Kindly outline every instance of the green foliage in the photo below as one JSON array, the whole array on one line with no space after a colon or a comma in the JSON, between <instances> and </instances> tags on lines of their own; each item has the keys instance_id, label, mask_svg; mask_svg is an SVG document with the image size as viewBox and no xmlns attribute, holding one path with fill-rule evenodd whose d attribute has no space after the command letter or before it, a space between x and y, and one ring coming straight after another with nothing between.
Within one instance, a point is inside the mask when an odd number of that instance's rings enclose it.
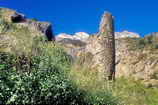
<instances>
[{"instance_id":1,"label":"green foliage","mask_svg":"<svg viewBox=\"0 0 158 105\"><path fill-rule=\"evenodd\" d=\"M80 104L84 104L83 97L84 96L82 91L77 88L67 77L65 71L70 69L70 62L69 58L63 50L63 49L55 46L51 46L53 45L48 43L43 43L40 47L38 46L39 51L38 55L33 56L17 55L13 55L5 53L1 53L0 56L0 103L5 104L49 104L62 105L66 104L70 105L75 104L75 105ZM31 53L34 54L34 52Z\"/></svg>"},{"instance_id":2,"label":"green foliage","mask_svg":"<svg viewBox=\"0 0 158 105\"><path fill-rule=\"evenodd\" d=\"M115 95L116 93L116 95L121 97L123 105L156 105L158 102L158 89L156 88L147 88L140 82L142 81L136 81L132 79L118 78L120 79L117 79L116 83L115 88L112 89L114 90L112 90Z\"/></svg>"},{"instance_id":3,"label":"green foliage","mask_svg":"<svg viewBox=\"0 0 158 105\"><path fill-rule=\"evenodd\" d=\"M119 97L114 96L114 95L111 91L111 89L110 84L106 81L100 80L98 77L98 73L96 68L91 69L87 67L78 65L74 65L76 66L73 66L71 71L70 73L70 77L73 81L76 85L77 83L78 88L87 92L85 95L85 101L90 105L118 105L120 104Z\"/></svg>"},{"instance_id":4,"label":"green foliage","mask_svg":"<svg viewBox=\"0 0 158 105\"><path fill-rule=\"evenodd\" d=\"M31 20L37 22L35 21L39 21L35 18L32 18Z\"/></svg>"},{"instance_id":5,"label":"green foliage","mask_svg":"<svg viewBox=\"0 0 158 105\"><path fill-rule=\"evenodd\" d=\"M131 44L130 47L131 50L137 50L148 49L146 50L158 49L158 44L157 37L155 36L149 35L151 36L146 36L142 38L134 38L129 40L131 40L130 43Z\"/></svg>"},{"instance_id":6,"label":"green foliage","mask_svg":"<svg viewBox=\"0 0 158 105\"><path fill-rule=\"evenodd\" d=\"M34 71L30 73L18 74L15 72L11 72L3 73L1 77L1 83L0 81L1 87L0 86L1 93L0 91L1 95L0 98L4 105L5 104L54 104L58 105L65 104L73 104L82 103L80 99L82 99L82 93L76 88L72 85L70 80L68 80L65 76L55 72L52 71L54 70L46 70L42 71Z\"/></svg>"},{"instance_id":7,"label":"green foliage","mask_svg":"<svg viewBox=\"0 0 158 105\"><path fill-rule=\"evenodd\" d=\"M98 91L100 90L94 91L90 91L89 94L88 93L86 99L89 104L92 105L119 105L119 103L118 98L114 97L112 93L109 91L100 89L102 90Z\"/></svg>"},{"instance_id":8,"label":"green foliage","mask_svg":"<svg viewBox=\"0 0 158 105\"><path fill-rule=\"evenodd\" d=\"M141 82L142 81L136 81L133 79L117 78L115 82L113 83L109 83L106 81L100 80L98 77L97 68L88 68L84 66L81 67L80 65L77 65L73 66L71 71L70 74L70 78L76 83L79 88L87 92L85 99L86 101L87 102L93 105L119 105L117 104L124 105L156 105L158 102L158 88L148 88L144 86ZM156 73L152 76L155 80L158 76Z\"/></svg>"},{"instance_id":9,"label":"green foliage","mask_svg":"<svg viewBox=\"0 0 158 105\"><path fill-rule=\"evenodd\" d=\"M37 48L33 48L31 55L18 55L7 53L0 53L0 103L5 104L44 104L67 105L102 105L104 104L115 105L119 104L117 98L112 95L107 89L103 89L101 82L98 81L90 82L90 80L96 80L96 77L90 78L91 76L96 74L95 72L88 76L89 74L83 75L83 78L78 79L79 75L75 75L75 82L72 76L68 76L70 68L71 61L63 49L58 46L54 46L50 43L43 43L37 42L38 44ZM81 86L76 82L75 83L76 79L83 80L88 79L86 83ZM35 40L42 40L44 39L38 38ZM88 88L82 88L86 86ZM38 53L35 51L38 50Z\"/></svg>"}]
</instances>

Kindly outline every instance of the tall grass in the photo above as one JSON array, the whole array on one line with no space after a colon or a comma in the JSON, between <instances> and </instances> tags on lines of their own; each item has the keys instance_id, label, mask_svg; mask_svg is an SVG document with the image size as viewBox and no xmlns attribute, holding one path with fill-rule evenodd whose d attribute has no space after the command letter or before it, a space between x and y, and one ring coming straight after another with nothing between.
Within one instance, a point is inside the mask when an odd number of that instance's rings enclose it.
<instances>
[{"instance_id":1,"label":"tall grass","mask_svg":"<svg viewBox=\"0 0 158 105\"><path fill-rule=\"evenodd\" d=\"M132 79L119 78L116 80L115 87L113 90L113 94L117 95L115 96L120 96L122 100L122 102L126 105L157 105L158 101L157 98L158 100L158 88L148 88L143 85L141 81L136 81Z\"/></svg>"},{"instance_id":2,"label":"tall grass","mask_svg":"<svg viewBox=\"0 0 158 105\"><path fill-rule=\"evenodd\" d=\"M142 82L140 81L136 81L132 79L119 78L118 77L114 83L109 83L105 81L101 80L98 79L98 77L97 70L93 68L93 69L88 68L84 66L80 67L79 65L75 65L72 69L70 73L70 76L77 85L80 88L88 92L89 93L86 98L91 102L94 104L98 105L102 105L104 103L111 105L118 105L116 104L125 105L157 105L158 101L158 88L146 88Z\"/></svg>"},{"instance_id":3,"label":"tall grass","mask_svg":"<svg viewBox=\"0 0 158 105\"><path fill-rule=\"evenodd\" d=\"M14 53L8 52L9 53L3 52L0 53L0 104L42 104L65 105L117 105L118 101L116 97L112 96L111 92L108 91L103 88L99 81L94 82L97 84L90 83L89 86L85 84L87 84L92 80L91 75L95 76L95 72L90 75L86 74L87 79L82 85L82 82L75 82L76 80L80 81L81 79L79 79L81 75L73 75L77 77L73 78L71 68L71 60L63 48L56 44L52 43L46 43L44 39L40 37L36 37L32 43L32 46L28 47L29 52L24 50L19 54L20 50L13 50ZM84 78L81 80L85 80L86 78ZM93 84L95 86L93 89ZM85 76L83 75L81 78ZM81 83L81 85L78 84ZM97 79L92 79L95 80Z\"/></svg>"},{"instance_id":4,"label":"tall grass","mask_svg":"<svg viewBox=\"0 0 158 105\"><path fill-rule=\"evenodd\" d=\"M85 99L90 103L88 104L97 105L117 105L121 104L120 99L119 101L119 97L115 97L112 93L111 88L112 90L111 85L114 85L111 83L109 83L105 81L103 81L99 79L98 78L98 74L96 69L91 69L87 67L82 67L79 65L74 65L72 68L71 72L70 70L70 77L73 81L79 88L87 92Z\"/></svg>"},{"instance_id":5,"label":"tall grass","mask_svg":"<svg viewBox=\"0 0 158 105\"><path fill-rule=\"evenodd\" d=\"M76 87L67 77L67 72L70 68L70 62L69 58L62 48L56 46L52 46L54 45L50 43L42 43L42 45L38 46L37 45L37 49L33 51L32 52L32 56L24 55L19 55L2 52L0 54L0 104L37 104L69 105L76 105L83 104L85 105L83 96L84 96L83 92ZM37 50L38 50L38 54L36 54L36 50Z\"/></svg>"}]
</instances>

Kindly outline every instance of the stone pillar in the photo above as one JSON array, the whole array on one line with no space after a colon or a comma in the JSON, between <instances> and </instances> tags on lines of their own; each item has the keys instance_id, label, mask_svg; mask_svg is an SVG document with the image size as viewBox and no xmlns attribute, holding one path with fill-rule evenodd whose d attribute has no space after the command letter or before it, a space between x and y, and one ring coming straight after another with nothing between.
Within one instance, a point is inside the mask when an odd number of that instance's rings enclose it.
<instances>
[{"instance_id":1,"label":"stone pillar","mask_svg":"<svg viewBox=\"0 0 158 105\"><path fill-rule=\"evenodd\" d=\"M102 62L101 67L102 65L101 69L101 72L104 79L110 80L114 80L115 78L115 45L114 30L114 24L113 17L110 13L106 12L105 12L102 17L99 29L99 34L101 47L102 51L101 56L101 64Z\"/></svg>"}]
</instances>

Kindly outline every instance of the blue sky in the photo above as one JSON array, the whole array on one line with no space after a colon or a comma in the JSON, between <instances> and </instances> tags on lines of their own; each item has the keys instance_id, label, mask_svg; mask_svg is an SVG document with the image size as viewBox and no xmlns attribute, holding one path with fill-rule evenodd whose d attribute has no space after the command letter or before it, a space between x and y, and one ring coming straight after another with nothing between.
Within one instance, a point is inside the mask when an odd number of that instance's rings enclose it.
<instances>
[{"instance_id":1,"label":"blue sky","mask_svg":"<svg viewBox=\"0 0 158 105\"><path fill-rule=\"evenodd\" d=\"M27 17L32 18L36 18L37 20L44 21L48 21L52 23L53 25L53 29L55 34L62 33L66 33L71 34L77 32L83 31L88 33L90 34L98 32L98 29L100 21L101 15L102 15L104 11L108 11L112 13L115 18L115 31L120 31L127 30L139 33L139 34L143 35L147 34L151 32L157 32L158 30L158 0L0 0L0 7L5 7L14 9L25 14Z\"/></svg>"}]
</instances>

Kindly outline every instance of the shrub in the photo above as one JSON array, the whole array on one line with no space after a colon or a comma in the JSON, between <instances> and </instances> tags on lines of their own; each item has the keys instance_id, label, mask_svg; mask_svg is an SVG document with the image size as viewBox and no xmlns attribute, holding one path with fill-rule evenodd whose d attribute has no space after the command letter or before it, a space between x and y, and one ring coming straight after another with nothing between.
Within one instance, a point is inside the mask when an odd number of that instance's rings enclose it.
<instances>
[{"instance_id":1,"label":"shrub","mask_svg":"<svg viewBox=\"0 0 158 105\"><path fill-rule=\"evenodd\" d=\"M74 86L73 85L70 80L69 80L63 75L53 72L53 70L47 70L45 71L36 71L29 73L18 74L15 72L8 72L4 74L5 73L2 74L1 79L0 86L1 84L0 91L1 89L1 94L0 98L4 105L5 104L53 104L57 105L70 104L77 104L82 103L82 93Z\"/></svg>"},{"instance_id":2,"label":"shrub","mask_svg":"<svg viewBox=\"0 0 158 105\"><path fill-rule=\"evenodd\" d=\"M82 91L80 90L67 78L65 70L69 70L70 65L70 61L68 57L65 52L61 48L57 47L53 47L52 45L47 43L48 44L43 44L43 48L41 48L39 54L35 56L28 56L22 55L25 56L21 59L17 59L19 58L19 56L3 53L0 54L0 103L5 104L53 104L58 105L69 104L84 104L83 97L84 95ZM25 72L20 72L24 70L23 66L27 64L29 69L25 70ZM23 62L23 58L27 58L29 62Z\"/></svg>"},{"instance_id":3,"label":"shrub","mask_svg":"<svg viewBox=\"0 0 158 105\"><path fill-rule=\"evenodd\" d=\"M132 40L132 43L129 44L131 44L131 48L129 49L136 50L147 49L151 50L152 49L157 49L158 48L157 44L158 46L157 36L155 36L149 35L151 36L146 36L143 38L130 39Z\"/></svg>"}]
</instances>

